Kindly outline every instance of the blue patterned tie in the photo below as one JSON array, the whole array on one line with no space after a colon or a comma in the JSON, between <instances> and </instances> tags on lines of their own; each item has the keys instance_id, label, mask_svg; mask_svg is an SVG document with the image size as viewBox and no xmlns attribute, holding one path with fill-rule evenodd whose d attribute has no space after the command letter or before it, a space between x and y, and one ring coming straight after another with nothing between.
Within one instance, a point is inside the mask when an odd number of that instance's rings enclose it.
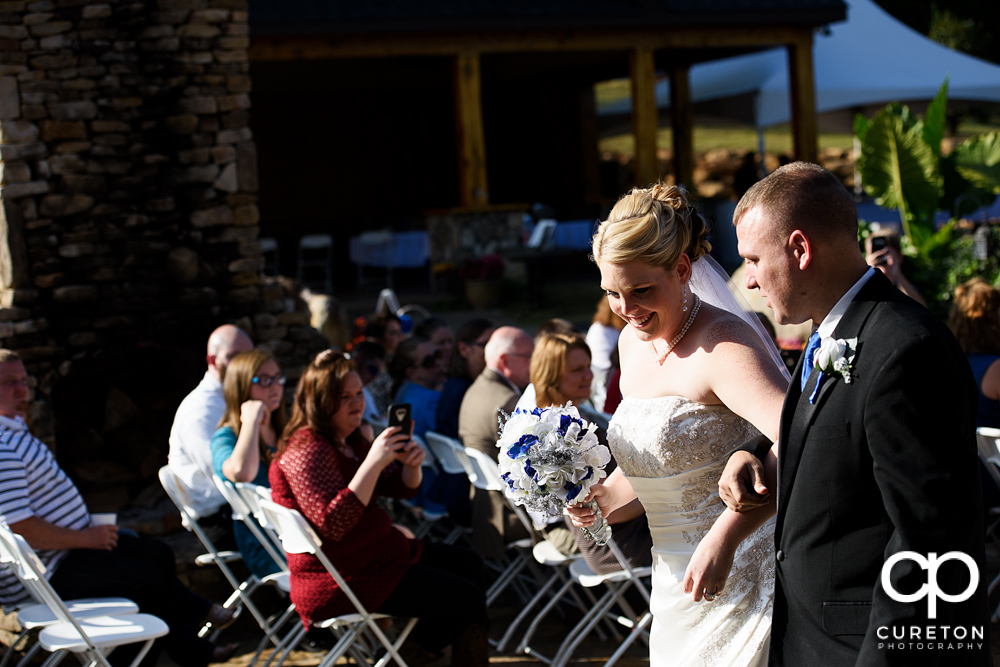
<instances>
[{"instance_id":1,"label":"blue patterned tie","mask_svg":"<svg viewBox=\"0 0 1000 667\"><path fill-rule=\"evenodd\" d=\"M820 346L820 335L817 330L810 337L804 352L805 357L803 362L801 376L801 391L804 391L809 377L812 371L814 366L813 362L815 353Z\"/></svg>"}]
</instances>

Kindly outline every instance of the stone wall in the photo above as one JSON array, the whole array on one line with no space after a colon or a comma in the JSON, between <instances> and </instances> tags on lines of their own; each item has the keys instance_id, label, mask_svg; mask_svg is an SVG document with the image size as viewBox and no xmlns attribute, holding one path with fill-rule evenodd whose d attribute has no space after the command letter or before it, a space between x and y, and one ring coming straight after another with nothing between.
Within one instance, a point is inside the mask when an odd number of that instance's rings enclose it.
<instances>
[{"instance_id":1,"label":"stone wall","mask_svg":"<svg viewBox=\"0 0 1000 667\"><path fill-rule=\"evenodd\" d=\"M300 366L324 343L308 326L309 313L292 307L282 286L261 284L263 261L258 235L256 151L250 127L249 33L246 0L26 0L0 2L0 345L20 351L35 382L31 411L36 432L51 443L58 431L50 401L57 384L82 362L89 372L102 373L101 358L128 359L130 354L159 354L169 349L201 354L209 331L222 322L239 321L256 340L274 349L285 368ZM160 448L165 461L166 439L144 445ZM102 433L102 415L90 427ZM161 406L170 415L177 404Z\"/></svg>"}]
</instances>

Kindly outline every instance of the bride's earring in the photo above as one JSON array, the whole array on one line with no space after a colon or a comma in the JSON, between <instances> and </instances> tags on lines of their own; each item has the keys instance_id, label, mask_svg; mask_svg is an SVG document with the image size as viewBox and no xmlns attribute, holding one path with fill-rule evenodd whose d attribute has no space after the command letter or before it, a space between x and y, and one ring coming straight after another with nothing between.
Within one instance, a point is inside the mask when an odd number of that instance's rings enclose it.
<instances>
[{"instance_id":1,"label":"bride's earring","mask_svg":"<svg viewBox=\"0 0 1000 667\"><path fill-rule=\"evenodd\" d=\"M683 303L682 312L687 312L688 308L687 304L689 299L687 297L688 293L687 288L688 287L684 286L683 291Z\"/></svg>"}]
</instances>

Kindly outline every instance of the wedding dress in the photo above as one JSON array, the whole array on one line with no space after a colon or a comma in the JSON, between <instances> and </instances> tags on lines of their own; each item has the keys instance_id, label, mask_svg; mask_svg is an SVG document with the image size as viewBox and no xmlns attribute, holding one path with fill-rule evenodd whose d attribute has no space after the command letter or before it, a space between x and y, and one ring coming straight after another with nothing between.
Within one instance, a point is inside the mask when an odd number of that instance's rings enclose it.
<instances>
[{"instance_id":1,"label":"wedding dress","mask_svg":"<svg viewBox=\"0 0 1000 667\"><path fill-rule=\"evenodd\" d=\"M610 424L607 437L614 457L644 506L653 540L653 587L651 604L654 620L650 637L650 666L655 667L756 667L767 663L774 586L773 517L738 547L730 575L723 591L711 602L694 602L682 589L686 567L697 546L725 508L718 495L718 481L730 451L758 433L753 426L722 405L705 405L676 396L643 399L624 397Z\"/></svg>"}]
</instances>

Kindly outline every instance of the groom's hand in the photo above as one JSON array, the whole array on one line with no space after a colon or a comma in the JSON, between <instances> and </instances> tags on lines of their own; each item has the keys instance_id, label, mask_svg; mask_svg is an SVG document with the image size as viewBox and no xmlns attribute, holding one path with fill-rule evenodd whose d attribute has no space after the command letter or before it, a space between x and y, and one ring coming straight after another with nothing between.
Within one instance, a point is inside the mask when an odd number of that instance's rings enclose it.
<instances>
[{"instance_id":1,"label":"groom's hand","mask_svg":"<svg viewBox=\"0 0 1000 667\"><path fill-rule=\"evenodd\" d=\"M757 457L747 451L737 451L731 456L719 481L719 492L722 499L729 508L736 512L746 512L767 503L769 494L769 490L763 480L763 465Z\"/></svg>"}]
</instances>

